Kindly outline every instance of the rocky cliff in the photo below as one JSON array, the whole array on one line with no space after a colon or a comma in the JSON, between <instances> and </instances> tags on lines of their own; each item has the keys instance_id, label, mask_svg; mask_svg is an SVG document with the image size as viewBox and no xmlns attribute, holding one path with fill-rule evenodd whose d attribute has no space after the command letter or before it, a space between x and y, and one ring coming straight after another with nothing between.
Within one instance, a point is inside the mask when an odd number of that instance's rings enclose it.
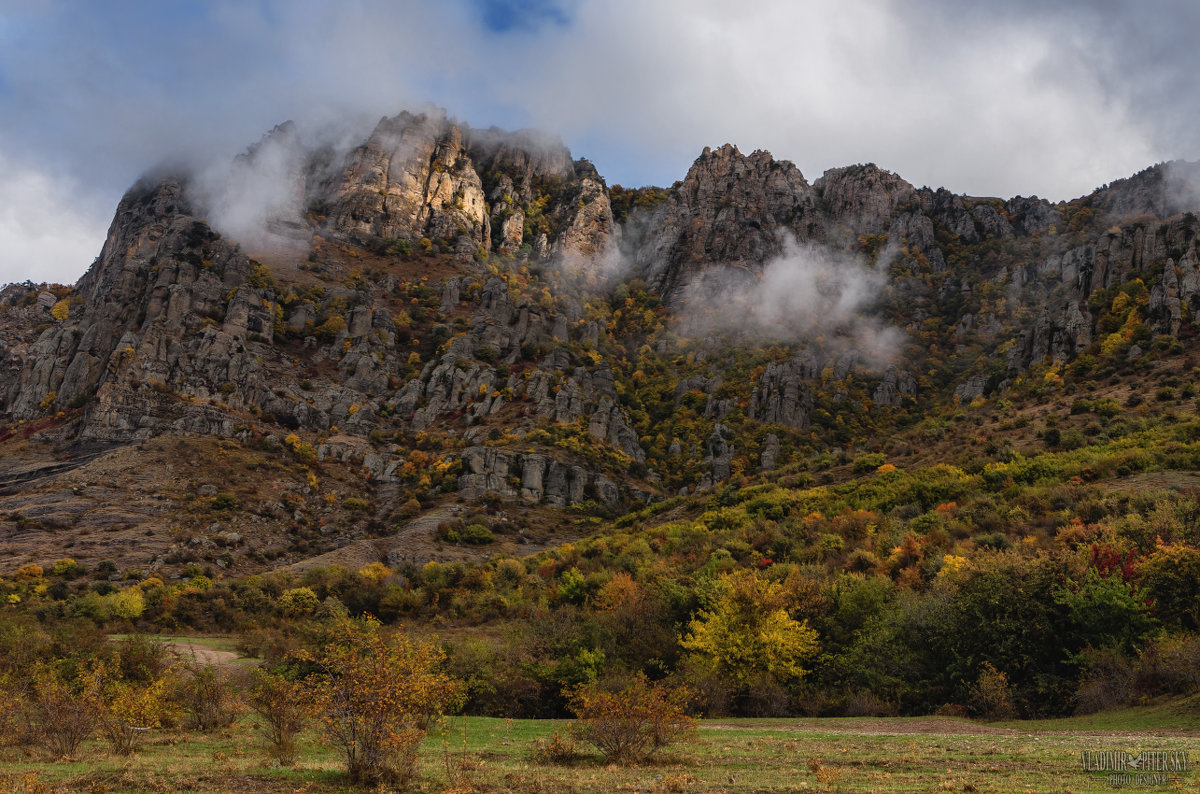
<instances>
[{"instance_id":1,"label":"rocky cliff","mask_svg":"<svg viewBox=\"0 0 1200 794\"><path fill-rule=\"evenodd\" d=\"M20 285L0 291L0 438L43 445L45 461L0 476L14 490L59 470L54 460L162 438L229 439L304 467L339 466L359 477L376 500L372 521L447 498L506 502L529 509L590 509L615 512L658 498L793 467L819 450L868 445L891 428L1001 391L1033 369L1054 374L1080 357L1125 362L1190 341L1200 320L1200 247L1193 165L1161 165L1073 202L970 197L919 187L871 164L832 169L810 184L793 164L729 145L704 151L680 183L615 215L608 187L595 168L546 135L472 129L436 112L385 118L356 146L308 145L293 125L281 125L237 161L230 190L201 189L188 174L149 175L123 197L97 261L75 288ZM863 293L853 316L833 328L812 317L803 336L685 336L688 317L721 307L688 304L687 284L717 269L753 286L794 239L837 254L830 261L871 275L847 282ZM262 511L263 520L309 526L317 545L354 538L298 505L304 486L290 486ZM270 198L239 225L227 211L259 193ZM824 275L801 283L816 291L832 289ZM260 254L255 246L270 238L288 245Z\"/></svg>"}]
</instances>

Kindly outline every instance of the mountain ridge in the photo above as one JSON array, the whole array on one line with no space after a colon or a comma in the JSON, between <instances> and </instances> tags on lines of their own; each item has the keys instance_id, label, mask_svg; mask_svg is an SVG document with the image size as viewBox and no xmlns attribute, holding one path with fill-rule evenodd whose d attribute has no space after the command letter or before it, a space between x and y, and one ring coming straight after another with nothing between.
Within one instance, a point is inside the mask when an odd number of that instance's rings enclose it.
<instances>
[{"instance_id":1,"label":"mountain ridge","mask_svg":"<svg viewBox=\"0 0 1200 794\"><path fill-rule=\"evenodd\" d=\"M287 559L348 543L457 498L468 504L495 499L532 512L575 509L611 517L642 503L763 473L825 450L891 445L906 426L1002 393L1024 378L1061 374L1088 355L1118 369L1149 354L1174 356L1191 339L1200 308L1197 225L1190 164L1165 163L1070 202L969 197L919 187L869 163L828 170L811 185L792 163L727 145L705 150L675 187L627 190L615 214L612 191L591 164L535 133L473 130L434 112L381 119L369 137L343 155L301 146L294 126L280 125L238 161L226 195L196 193L193 178L161 175L140 182L123 197L98 260L72 290L14 286L0 292L0 359L12 376L0 393L1 443L20 444L22 468L62 457L175 439L185 446L215 438L287 464L287 484L254 489L260 536L226 563L254 570L265 550L287 547ZM153 515L129 527L172 542L132 544L118 553L155 570L179 567L195 555L184 535L214 544L198 480L175 497L192 507L181 523ZM737 324L755 312L759 284L785 285L781 311L814 315L801 336L763 336L763 325ZM22 486L0 506L13 551L31 531L21 505L37 488ZM871 322L898 334L890 360L864 355L853 327ZM247 242L216 231L222 211L250 207ZM319 503L306 478L317 471L339 471L333 505ZM356 483L370 495L366 517L338 509ZM841 329L820 325L829 308L857 291ZM251 251L253 234L287 243L259 262ZM716 285L714 305L699 304L689 286L706 278ZM14 465L6 472L14 485L33 483ZM727 301L747 309L711 320Z\"/></svg>"}]
</instances>

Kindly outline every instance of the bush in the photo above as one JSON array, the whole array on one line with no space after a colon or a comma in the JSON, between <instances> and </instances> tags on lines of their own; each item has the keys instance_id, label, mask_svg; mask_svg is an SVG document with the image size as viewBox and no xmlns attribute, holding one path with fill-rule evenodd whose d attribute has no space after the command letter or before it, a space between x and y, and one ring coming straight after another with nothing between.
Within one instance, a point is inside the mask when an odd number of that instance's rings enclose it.
<instances>
[{"instance_id":1,"label":"bush","mask_svg":"<svg viewBox=\"0 0 1200 794\"><path fill-rule=\"evenodd\" d=\"M1012 701L1012 687L1005 673L997 669L989 662L984 662L977 681L970 689L971 701L970 705L972 713L989 721L995 721L1011 718L1014 712Z\"/></svg>"},{"instance_id":2,"label":"bush","mask_svg":"<svg viewBox=\"0 0 1200 794\"><path fill-rule=\"evenodd\" d=\"M444 656L433 643L408 639L402 634L385 632L377 621L343 618L332 628L317 653L302 652L298 657L312 663L319 672L307 685L326 738L343 754L348 774L354 783L401 783L410 777L415 766L417 750L432 720L459 699L459 684L438 670Z\"/></svg>"},{"instance_id":3,"label":"bush","mask_svg":"<svg viewBox=\"0 0 1200 794\"><path fill-rule=\"evenodd\" d=\"M174 722L174 715L166 697L168 685L171 679L165 676L144 680L123 680L116 670L102 663L92 670L89 690L93 692L98 724L112 751L119 756L130 756L140 747L147 731Z\"/></svg>"},{"instance_id":4,"label":"bush","mask_svg":"<svg viewBox=\"0 0 1200 794\"><path fill-rule=\"evenodd\" d=\"M262 732L268 743L268 754L282 766L291 766L295 763L297 752L296 737L310 722L312 715L312 704L307 689L301 684L263 670L256 670L248 695L248 703L263 720Z\"/></svg>"},{"instance_id":5,"label":"bush","mask_svg":"<svg viewBox=\"0 0 1200 794\"><path fill-rule=\"evenodd\" d=\"M303 586L286 590L276 599L276 606L279 612L286 617L301 617L313 614L321 605L320 600L311 588Z\"/></svg>"},{"instance_id":6,"label":"bush","mask_svg":"<svg viewBox=\"0 0 1200 794\"><path fill-rule=\"evenodd\" d=\"M24 743L41 747L54 759L73 756L83 742L91 736L97 726L97 711L92 699L85 694L77 691L49 670L39 670L25 688L20 708Z\"/></svg>"},{"instance_id":7,"label":"bush","mask_svg":"<svg viewBox=\"0 0 1200 794\"><path fill-rule=\"evenodd\" d=\"M175 691L175 700L186 713L190 727L202 731L208 731L231 726L238 718L241 708L229 673L212 665L190 662L184 664L184 670Z\"/></svg>"},{"instance_id":8,"label":"bush","mask_svg":"<svg viewBox=\"0 0 1200 794\"><path fill-rule=\"evenodd\" d=\"M884 465L886 459L884 455L879 453L870 453L862 456L856 459L851 467L854 474L863 474L874 471L880 466Z\"/></svg>"},{"instance_id":9,"label":"bush","mask_svg":"<svg viewBox=\"0 0 1200 794\"><path fill-rule=\"evenodd\" d=\"M1084 671L1075 695L1076 714L1089 714L1125 706L1133 700L1134 665L1116 650L1089 650L1083 654L1081 659Z\"/></svg>"},{"instance_id":10,"label":"bush","mask_svg":"<svg viewBox=\"0 0 1200 794\"><path fill-rule=\"evenodd\" d=\"M459 538L461 542L472 544L485 544L493 542L495 538L493 534L486 526L477 523L473 523L468 525L459 532Z\"/></svg>"},{"instance_id":11,"label":"bush","mask_svg":"<svg viewBox=\"0 0 1200 794\"><path fill-rule=\"evenodd\" d=\"M640 672L619 691L605 691L595 684L577 686L571 694L570 708L579 720L571 725L576 737L593 745L602 753L606 761L613 763L641 763L661 748L689 737L696 732L695 721L684 712L689 695L686 689L669 687L660 683L652 683Z\"/></svg>"},{"instance_id":12,"label":"bush","mask_svg":"<svg viewBox=\"0 0 1200 794\"><path fill-rule=\"evenodd\" d=\"M531 760L539 764L568 764L579 760L582 756L580 749L576 743L569 737L563 735L556 731L547 739L535 739L530 755Z\"/></svg>"},{"instance_id":13,"label":"bush","mask_svg":"<svg viewBox=\"0 0 1200 794\"><path fill-rule=\"evenodd\" d=\"M211 501L210 505L211 509L216 511L227 510L236 510L240 509L240 501L236 495L229 493L223 492L217 494Z\"/></svg>"},{"instance_id":14,"label":"bush","mask_svg":"<svg viewBox=\"0 0 1200 794\"><path fill-rule=\"evenodd\" d=\"M1200 638L1193 635L1176 635L1155 639L1142 653L1137 666L1137 677L1140 688L1147 694L1162 694L1191 695L1200 689Z\"/></svg>"}]
</instances>

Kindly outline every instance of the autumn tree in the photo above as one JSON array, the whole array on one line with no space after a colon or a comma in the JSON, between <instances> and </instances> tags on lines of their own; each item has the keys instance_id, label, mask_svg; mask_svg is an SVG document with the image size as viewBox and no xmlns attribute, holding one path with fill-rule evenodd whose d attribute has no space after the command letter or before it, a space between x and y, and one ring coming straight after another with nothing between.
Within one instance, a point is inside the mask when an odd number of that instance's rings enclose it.
<instances>
[{"instance_id":1,"label":"autumn tree","mask_svg":"<svg viewBox=\"0 0 1200 794\"><path fill-rule=\"evenodd\" d=\"M350 778L356 783L401 782L413 774L418 746L433 720L458 701L460 690L458 683L439 670L444 655L433 643L409 638L397 632L386 632L375 619L342 619L333 626L319 650L300 654L300 658L316 667L307 685L326 738L342 752Z\"/></svg>"},{"instance_id":2,"label":"autumn tree","mask_svg":"<svg viewBox=\"0 0 1200 794\"><path fill-rule=\"evenodd\" d=\"M152 677L147 680L129 680L122 677L119 670L106 660L99 660L83 676L87 693L101 731L114 753L121 756L129 756L138 750L149 730L159 727L173 718L167 696L171 678L170 674Z\"/></svg>"},{"instance_id":3,"label":"autumn tree","mask_svg":"<svg viewBox=\"0 0 1200 794\"><path fill-rule=\"evenodd\" d=\"M782 683L798 679L809 672L801 665L817 652L817 633L803 621L796 620L789 614L786 596L780 584L759 578L752 570L738 570L721 578L719 592L711 609L701 611L689 625L689 632L681 641L682 648L693 652L715 673L744 687L765 671Z\"/></svg>"}]
</instances>

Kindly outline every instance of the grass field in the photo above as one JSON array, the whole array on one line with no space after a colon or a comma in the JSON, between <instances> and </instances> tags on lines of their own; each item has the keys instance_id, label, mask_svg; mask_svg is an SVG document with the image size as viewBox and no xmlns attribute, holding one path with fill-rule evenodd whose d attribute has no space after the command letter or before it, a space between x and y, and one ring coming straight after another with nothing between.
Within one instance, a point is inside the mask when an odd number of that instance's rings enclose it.
<instances>
[{"instance_id":1,"label":"grass field","mask_svg":"<svg viewBox=\"0 0 1200 794\"><path fill-rule=\"evenodd\" d=\"M1174 703L1061 720L988 724L941 718L702 720L697 740L671 749L653 764L627 768L607 765L593 756L568 765L536 764L529 757L534 741L566 727L564 722L453 717L423 744L414 790L425 792L726 792L833 791L1097 792L1114 790L1106 780L1095 780L1081 769L1080 755L1083 750L1169 750L1190 752L1200 740L1200 719L1189 704ZM102 742L90 741L77 759L53 763L8 747L0 757L0 792L303 792L318 793L352 791L341 779L339 758L307 736L301 763L286 770L267 762L252 718L244 718L230 729L210 734L178 733L151 736L141 753L129 760L110 756ZM1172 790L1198 790L1200 777L1188 772Z\"/></svg>"}]
</instances>

